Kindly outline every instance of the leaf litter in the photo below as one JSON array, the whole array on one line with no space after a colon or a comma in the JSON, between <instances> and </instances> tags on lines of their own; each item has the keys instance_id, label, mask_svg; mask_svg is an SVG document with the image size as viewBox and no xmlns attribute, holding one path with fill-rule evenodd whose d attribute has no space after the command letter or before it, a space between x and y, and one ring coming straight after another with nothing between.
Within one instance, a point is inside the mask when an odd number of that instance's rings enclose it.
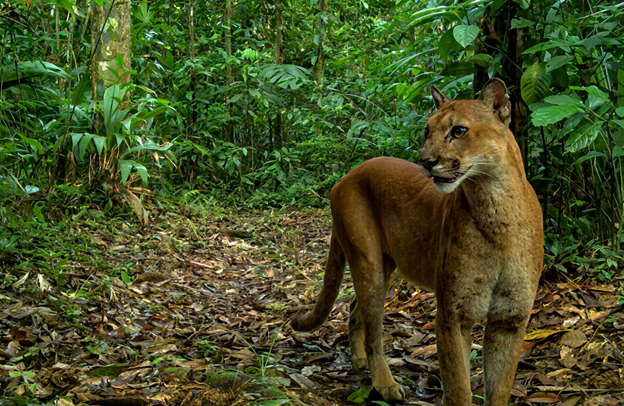
<instances>
[{"instance_id":1,"label":"leaf litter","mask_svg":"<svg viewBox=\"0 0 624 406\"><path fill-rule=\"evenodd\" d=\"M226 213L157 206L150 207L152 222L146 229L135 225L130 218L72 222L57 238L70 246L73 239L89 243L72 245L70 259L47 264L46 269L61 269L54 277L34 263L22 268L9 260L0 265L5 275L0 294L0 387L7 398L23 395L56 405L267 405L347 405L382 400L371 389L369 373L352 371L348 347L348 313L353 290L348 276L331 316L318 331L306 334L294 332L287 323L293 315L312 306L321 285L331 226L328 212L316 209ZM589 280L542 283L536 299L511 399L515 405L624 405L624 309L621 295L623 278L601 286ZM434 329L435 295L412 287L396 276L386 304L384 345L393 374L409 388L405 404L422 405L440 404L441 390ZM484 327L482 322L473 331L471 383L476 404L482 403L483 381L481 349Z\"/></svg>"}]
</instances>

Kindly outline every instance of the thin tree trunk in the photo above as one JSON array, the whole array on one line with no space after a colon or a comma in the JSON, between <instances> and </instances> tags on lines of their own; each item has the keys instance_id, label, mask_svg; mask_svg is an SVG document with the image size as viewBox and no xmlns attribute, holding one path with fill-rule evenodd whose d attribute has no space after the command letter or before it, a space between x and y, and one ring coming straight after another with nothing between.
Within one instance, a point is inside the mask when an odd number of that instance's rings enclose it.
<instances>
[{"instance_id":1,"label":"thin tree trunk","mask_svg":"<svg viewBox=\"0 0 624 406\"><path fill-rule=\"evenodd\" d=\"M56 39L56 57L55 59L57 64L61 63L60 62L60 14L59 7L57 4L55 7L55 17Z\"/></svg>"},{"instance_id":2,"label":"thin tree trunk","mask_svg":"<svg viewBox=\"0 0 624 406\"><path fill-rule=\"evenodd\" d=\"M327 7L326 0L320 0L319 4L320 18L319 24L320 28L319 35L319 39L317 49L317 59L315 69L318 90L320 95L322 88L322 84L324 72L324 63L325 55L323 49L324 42L326 34L326 24L325 22L327 18L326 11L327 13Z\"/></svg>"},{"instance_id":3,"label":"thin tree trunk","mask_svg":"<svg viewBox=\"0 0 624 406\"><path fill-rule=\"evenodd\" d=\"M194 40L195 41L194 35L195 31L194 4L194 0L189 0L189 9L188 13L189 27L189 49L190 57L194 59L196 55L195 52Z\"/></svg>"},{"instance_id":4,"label":"thin tree trunk","mask_svg":"<svg viewBox=\"0 0 624 406\"><path fill-rule=\"evenodd\" d=\"M274 63L278 65L283 65L282 48L282 44L283 40L282 35L282 5L280 0L275 0L274 7L275 5L275 33L274 56ZM276 148L281 150L282 146L282 125L281 106L278 104L273 126L273 136Z\"/></svg>"},{"instance_id":5,"label":"thin tree trunk","mask_svg":"<svg viewBox=\"0 0 624 406\"><path fill-rule=\"evenodd\" d=\"M110 4L99 5L92 0L91 4L92 16L91 21L92 55L91 61L92 67L91 71L92 77L92 95L94 100L98 99L97 89L100 81L104 89L116 83L131 83L131 77L129 73L131 69L131 0L112 0ZM118 66L117 59L118 54L123 61L123 66ZM119 78L111 72L111 68L119 74Z\"/></svg>"},{"instance_id":6,"label":"thin tree trunk","mask_svg":"<svg viewBox=\"0 0 624 406\"><path fill-rule=\"evenodd\" d=\"M229 87L233 81L233 74L231 65L229 59L232 55L232 34L231 23L233 11L233 7L232 0L226 0L225 15L225 23L226 27L225 36L225 41L226 53L228 58L226 72L226 83ZM226 136L229 142L234 142L233 127L232 115L233 111L233 106L229 99L228 95L227 106L229 119L226 128L227 133Z\"/></svg>"}]
</instances>

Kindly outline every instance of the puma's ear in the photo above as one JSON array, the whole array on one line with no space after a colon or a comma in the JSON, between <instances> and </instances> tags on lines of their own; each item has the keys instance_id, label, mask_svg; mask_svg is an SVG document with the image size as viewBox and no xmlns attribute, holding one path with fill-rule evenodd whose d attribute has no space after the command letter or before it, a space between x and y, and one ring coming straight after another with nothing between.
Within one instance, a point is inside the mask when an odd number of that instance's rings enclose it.
<instances>
[{"instance_id":1,"label":"puma's ear","mask_svg":"<svg viewBox=\"0 0 624 406\"><path fill-rule=\"evenodd\" d=\"M508 127L511 120L511 105L509 101L509 97L506 93L506 87L503 81L497 78L495 78L488 81L484 86L481 92L479 99L483 101L487 106L491 107L493 111L501 120Z\"/></svg>"},{"instance_id":2,"label":"puma's ear","mask_svg":"<svg viewBox=\"0 0 624 406\"><path fill-rule=\"evenodd\" d=\"M436 108L437 109L438 109L445 103L451 101L451 99L444 95L436 86L432 85L431 88L431 94L435 104Z\"/></svg>"}]
</instances>

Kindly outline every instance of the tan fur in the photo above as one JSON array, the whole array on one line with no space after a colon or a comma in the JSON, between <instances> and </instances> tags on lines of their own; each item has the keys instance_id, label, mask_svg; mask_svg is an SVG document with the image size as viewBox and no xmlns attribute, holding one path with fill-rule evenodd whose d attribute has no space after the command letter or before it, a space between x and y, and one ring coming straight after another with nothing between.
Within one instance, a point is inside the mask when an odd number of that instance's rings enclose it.
<instances>
[{"instance_id":1,"label":"tan fur","mask_svg":"<svg viewBox=\"0 0 624 406\"><path fill-rule=\"evenodd\" d=\"M339 290L346 259L350 267L356 292L349 323L352 359L355 368L369 367L374 386L388 402L403 400L404 390L394 379L386 362L382 345L384 301L391 273L397 268L407 279L420 286L435 291L437 299L436 334L445 406L471 405L470 368L471 327L477 322L487 317L483 351L485 378L485 404L489 406L507 405L526 328L542 268L543 252L542 212L534 191L526 179L518 146L509 128L509 106L503 82L494 80L487 83L479 100L451 101L434 88L432 93L439 109L428 121L429 135L420 153L420 165L393 158L378 158L365 162L346 175L333 189L330 196L333 227L330 250L323 287L313 311L293 318L292 325L295 330L309 331L320 326L330 313ZM460 139L450 136L455 125L469 129ZM444 181L450 178L459 180L450 184Z\"/></svg>"}]
</instances>

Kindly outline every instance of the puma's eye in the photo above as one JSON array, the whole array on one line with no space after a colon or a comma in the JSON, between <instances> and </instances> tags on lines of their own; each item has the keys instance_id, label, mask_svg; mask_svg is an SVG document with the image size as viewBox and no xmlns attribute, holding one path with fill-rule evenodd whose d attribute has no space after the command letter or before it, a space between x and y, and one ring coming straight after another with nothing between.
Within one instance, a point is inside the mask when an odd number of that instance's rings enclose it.
<instances>
[{"instance_id":1,"label":"puma's eye","mask_svg":"<svg viewBox=\"0 0 624 406\"><path fill-rule=\"evenodd\" d=\"M460 138L464 136L467 132L469 130L465 127L459 126L454 126L451 131L452 135L456 138Z\"/></svg>"},{"instance_id":2,"label":"puma's eye","mask_svg":"<svg viewBox=\"0 0 624 406\"><path fill-rule=\"evenodd\" d=\"M425 141L428 138L429 134L429 128L427 125L424 130L424 134L423 136Z\"/></svg>"}]
</instances>

